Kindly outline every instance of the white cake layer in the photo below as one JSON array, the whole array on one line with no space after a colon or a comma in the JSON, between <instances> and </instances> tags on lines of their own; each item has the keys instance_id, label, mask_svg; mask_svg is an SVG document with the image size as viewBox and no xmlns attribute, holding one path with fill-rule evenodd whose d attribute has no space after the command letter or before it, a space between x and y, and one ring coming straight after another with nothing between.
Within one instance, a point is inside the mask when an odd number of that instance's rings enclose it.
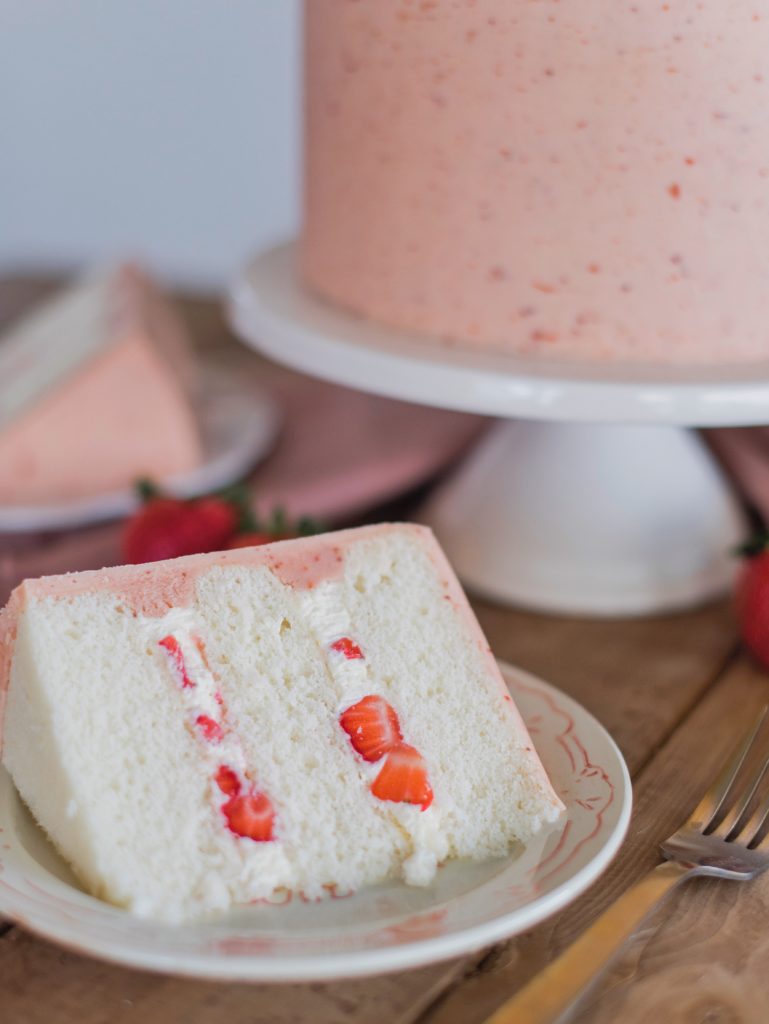
<instances>
[{"instance_id":1,"label":"white cake layer","mask_svg":"<svg viewBox=\"0 0 769 1024\"><path fill-rule=\"evenodd\" d=\"M135 613L113 590L29 598L19 616L6 711L3 758L27 804L92 892L139 914L176 921L245 901L268 897L283 886L315 898L332 886L347 890L395 876L426 884L446 857L487 858L504 854L515 839L525 840L560 813L561 805L552 791L468 609L452 598L426 531L394 527L346 544L343 573L305 589L284 584L267 565L222 564L197 575L192 604L155 618ZM377 799L369 789L382 763L367 764L354 750L339 722L339 713L368 694L382 695L396 710L405 742L417 748L425 760L434 798L429 808ZM221 807L226 798L213 781L223 762L254 780L275 808L274 840L260 843L229 832ZM183 687L161 638L171 635L178 644L195 687ZM220 742L207 742L194 722L201 713L222 724ZM350 636L365 655L350 661L329 645Z\"/></svg>"}]
</instances>

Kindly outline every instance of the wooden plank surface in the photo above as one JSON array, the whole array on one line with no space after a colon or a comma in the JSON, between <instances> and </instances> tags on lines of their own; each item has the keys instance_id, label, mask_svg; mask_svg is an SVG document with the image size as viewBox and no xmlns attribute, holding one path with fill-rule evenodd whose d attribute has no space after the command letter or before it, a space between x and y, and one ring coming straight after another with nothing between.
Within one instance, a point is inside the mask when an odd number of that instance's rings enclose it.
<instances>
[{"instance_id":1,"label":"wooden plank surface","mask_svg":"<svg viewBox=\"0 0 769 1024\"><path fill-rule=\"evenodd\" d=\"M734 624L730 603L724 602L681 615L631 620L569 619L525 613L473 600L478 617L496 655L538 675L572 695L599 719L614 736L634 776L723 668L734 647Z\"/></svg>"},{"instance_id":2,"label":"wooden plank surface","mask_svg":"<svg viewBox=\"0 0 769 1024\"><path fill-rule=\"evenodd\" d=\"M769 880L769 876L751 883L692 881L671 897L638 934L609 976L597 987L575 1019L582 1024L646 1024L651 1021L742 1022L769 1021L769 986L765 969L769 956ZM564 912L497 951L485 970L456 987L420 1018L420 1024L477 1024L575 938L606 906L659 860L658 843L674 831L695 805L738 737L769 697L769 677L741 658L723 674L645 768L634 786L635 808L627 842L603 879ZM721 1015L722 1003L739 1009L733 1016ZM691 982L696 976L704 981L699 991ZM735 1004L735 991L743 992L739 1002Z\"/></svg>"},{"instance_id":3,"label":"wooden plank surface","mask_svg":"<svg viewBox=\"0 0 769 1024\"><path fill-rule=\"evenodd\" d=\"M399 1021L414 1010L430 1004L462 969L461 965L440 965L396 976L350 981L333 985L260 986L191 981L119 968L64 951L15 929L0 941L0 1021L4 1024L152 1024L306 1024L373 1024Z\"/></svg>"},{"instance_id":4,"label":"wooden plank surface","mask_svg":"<svg viewBox=\"0 0 769 1024\"><path fill-rule=\"evenodd\" d=\"M648 1021L666 1021L675 1010L675 1021L690 1022L765 1024L769 1018L769 875L748 883L696 879L682 886L642 929L576 1019L593 1024L643 1024ZM703 778L713 777L734 743L769 698L769 675L741 659L719 681L645 772L638 787L638 817L633 839L623 860L634 877L654 862L649 847L672 832L698 801Z\"/></svg>"},{"instance_id":5,"label":"wooden plank surface","mask_svg":"<svg viewBox=\"0 0 769 1024\"><path fill-rule=\"evenodd\" d=\"M474 975L477 960L358 982L323 985L254 988L191 982L113 967L58 950L43 941L15 931L0 939L0 991L3 1002L3 1024L116 1021L135 1019L133 1007L140 1006L143 1024L171 1024L181 1020L196 1024L228 1024L233 1020L288 1022L358 1022L430 1020L443 992L453 991L444 1008L435 1010L442 1024L482 1020L482 1014L471 1016L462 994L466 991L472 1007L493 1006L584 925L615 887L605 889L603 883L571 910L483 960L486 968ZM503 610L485 604L476 606L495 651L558 683L591 708L619 738L631 761L641 766L653 745L662 745L691 705L708 689L734 645L730 611L723 605L660 620L591 622L543 617ZM38 979L49 977L44 1014L40 1007Z\"/></svg>"},{"instance_id":6,"label":"wooden plank surface","mask_svg":"<svg viewBox=\"0 0 769 1024\"><path fill-rule=\"evenodd\" d=\"M635 777L636 810L627 844L605 878L573 906L532 931L481 956L411 972L361 981L288 987L225 985L176 979L111 966L57 948L16 928L0 934L0 1023L5 1024L96 1024L142 1020L142 1024L234 1024L258 1022L457 1024L478 1022L578 934L615 895L654 862L656 843L673 829L704 787L711 768L755 706L769 694L767 678L734 656L734 624L726 603L680 615L635 621L579 620L539 616L474 602L495 653L560 686L591 710L615 736ZM769 893L765 883L742 887L697 882L673 898L638 939L581 1010L580 1022L670 1020L767 1022L769 985L759 985L769 940L763 938ZM199 345L208 348L230 344L221 314L212 302L188 301L184 308ZM50 282L18 282L0 287L0 320L50 287Z\"/></svg>"}]
</instances>

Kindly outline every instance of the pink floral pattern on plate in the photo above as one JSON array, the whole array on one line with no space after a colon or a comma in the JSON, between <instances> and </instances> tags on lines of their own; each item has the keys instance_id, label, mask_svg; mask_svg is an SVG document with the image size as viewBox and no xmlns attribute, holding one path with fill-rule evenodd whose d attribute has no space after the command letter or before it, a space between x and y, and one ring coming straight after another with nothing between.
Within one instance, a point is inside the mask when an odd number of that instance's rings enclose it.
<instances>
[{"instance_id":1,"label":"pink floral pattern on plate","mask_svg":"<svg viewBox=\"0 0 769 1024\"><path fill-rule=\"evenodd\" d=\"M556 693L526 684L522 679L516 679L512 684L513 693L520 704L524 703L527 695L533 701L543 701L547 709L526 718L527 726L537 748L543 745L542 731L548 730L548 747L555 755L564 757L559 795L569 809L554 848L540 860L531 877L538 892L550 877L567 869L587 843L600 833L605 813L615 800L615 786L605 767L592 762L583 740L577 732L572 714L558 701ZM549 774L554 775L554 765L548 765ZM574 814L576 807L585 813Z\"/></svg>"}]
</instances>

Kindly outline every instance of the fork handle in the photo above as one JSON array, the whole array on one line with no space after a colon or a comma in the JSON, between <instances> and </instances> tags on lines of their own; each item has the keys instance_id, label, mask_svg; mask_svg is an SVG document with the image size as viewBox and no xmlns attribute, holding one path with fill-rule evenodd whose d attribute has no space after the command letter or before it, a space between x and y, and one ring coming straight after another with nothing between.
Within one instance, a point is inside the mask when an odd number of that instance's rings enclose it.
<instances>
[{"instance_id":1,"label":"fork handle","mask_svg":"<svg viewBox=\"0 0 769 1024\"><path fill-rule=\"evenodd\" d=\"M564 952L496 1011L484 1024L553 1024L578 997L602 968L607 964L654 905L692 870L689 866L666 860L622 895Z\"/></svg>"}]
</instances>

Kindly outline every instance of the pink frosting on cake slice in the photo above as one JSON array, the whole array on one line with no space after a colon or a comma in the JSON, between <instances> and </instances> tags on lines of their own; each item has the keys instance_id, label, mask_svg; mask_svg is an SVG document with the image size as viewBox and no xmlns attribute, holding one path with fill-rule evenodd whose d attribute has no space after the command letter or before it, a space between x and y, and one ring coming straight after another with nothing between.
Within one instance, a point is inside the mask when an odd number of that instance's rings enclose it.
<instances>
[{"instance_id":1,"label":"pink frosting on cake slice","mask_svg":"<svg viewBox=\"0 0 769 1024\"><path fill-rule=\"evenodd\" d=\"M327 536L302 538L249 548L191 556L141 565L129 565L26 580L14 590L7 605L0 613L0 753L2 749L3 711L9 678L18 618L28 601L49 598L65 599L78 595L107 591L114 593L137 615L160 617L173 608L189 606L193 598L196 578L213 567L227 565L266 566L285 584L301 589L311 589L323 580L338 577L343 568L345 548L364 534L374 535L388 527L374 526L334 533L331 539ZM406 527L420 532L420 527Z\"/></svg>"},{"instance_id":2,"label":"pink frosting on cake slice","mask_svg":"<svg viewBox=\"0 0 769 1024\"><path fill-rule=\"evenodd\" d=\"M128 487L137 477L146 476L161 479L196 468L203 455L194 410L194 374L185 333L174 311L145 274L126 266L106 280L101 310L93 310L93 320L105 336L94 357L86 360L14 417L0 434L0 503L18 505L73 500ZM82 324L82 330L94 329L93 324Z\"/></svg>"},{"instance_id":3,"label":"pink frosting on cake slice","mask_svg":"<svg viewBox=\"0 0 769 1024\"><path fill-rule=\"evenodd\" d=\"M28 601L48 598L65 599L78 595L107 591L118 596L136 616L161 617L173 608L186 607L193 602L197 577L216 566L267 566L282 583L298 590L313 589L325 580L340 578L344 570L345 556L350 547L363 539L396 530L412 532L426 549L440 576L445 597L464 620L474 642L487 659L489 672L506 695L507 689L490 648L447 559L428 528L413 524L378 524L321 535L278 542L261 546L207 554L194 555L142 565L130 565L26 580L14 590L8 603L0 613L0 753L2 752L3 710L8 687L17 621ZM525 727L511 702L510 707L520 729Z\"/></svg>"}]
</instances>

